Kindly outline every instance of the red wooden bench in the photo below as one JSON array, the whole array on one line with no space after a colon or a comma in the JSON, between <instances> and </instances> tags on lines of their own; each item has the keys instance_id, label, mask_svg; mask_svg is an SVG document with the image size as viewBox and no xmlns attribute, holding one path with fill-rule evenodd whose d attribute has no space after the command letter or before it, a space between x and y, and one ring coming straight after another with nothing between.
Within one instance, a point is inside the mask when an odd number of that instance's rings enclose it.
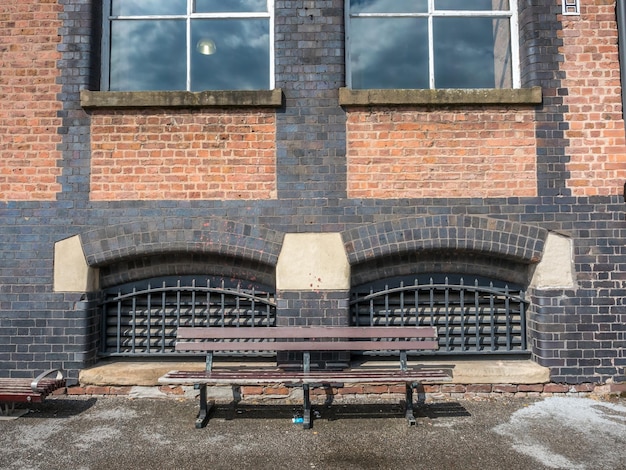
<instances>
[{"instance_id":1,"label":"red wooden bench","mask_svg":"<svg viewBox=\"0 0 626 470\"><path fill-rule=\"evenodd\" d=\"M66 387L66 380L62 372L57 369L52 369L42 373L34 379L20 378L0 378L0 415L10 416L15 413L15 403L40 403L49 395L58 389Z\"/></svg>"},{"instance_id":2,"label":"red wooden bench","mask_svg":"<svg viewBox=\"0 0 626 470\"><path fill-rule=\"evenodd\" d=\"M303 387L303 426L308 429L312 426L311 415L310 388L331 386L340 387L347 383L405 384L406 394L405 415L410 425L417 424L413 412L413 390L424 382L449 382L452 378L452 369L447 367L420 365L408 366L407 357L412 351L436 350L438 346L436 329L429 327L350 327L318 326L312 327L284 327L260 328L180 327L177 332L176 350L182 352L193 352L206 354L206 371L171 371L158 379L163 384L194 385L200 392L200 407L196 422L196 428L204 427L208 419L208 413L213 403L207 403L206 385L265 385L281 383L286 385ZM372 367L355 366L342 369L315 369L311 364L311 353L326 352L330 351L362 351L383 352L394 355L400 360L395 367L382 366ZM259 368L251 364L213 367L214 353L251 352L276 352L285 351L302 353L302 363L298 368L264 367Z\"/></svg>"}]
</instances>

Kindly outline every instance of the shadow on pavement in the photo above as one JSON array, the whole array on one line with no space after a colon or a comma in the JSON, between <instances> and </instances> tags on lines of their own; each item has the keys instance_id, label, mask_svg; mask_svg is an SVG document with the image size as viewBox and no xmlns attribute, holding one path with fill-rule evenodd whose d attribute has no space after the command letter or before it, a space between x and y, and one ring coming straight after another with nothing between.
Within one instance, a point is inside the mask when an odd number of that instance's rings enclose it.
<instances>
[{"instance_id":1,"label":"shadow on pavement","mask_svg":"<svg viewBox=\"0 0 626 470\"><path fill-rule=\"evenodd\" d=\"M348 404L327 406L323 405L313 406L314 419L319 420L326 420L330 421L344 419L375 419L404 418L403 403L394 404ZM228 420L239 419L276 419L283 420L292 418L300 414L302 407L298 405L234 404L214 405L208 418L216 418ZM424 418L432 420L442 418L472 416L464 406L456 402L444 403L423 404L416 407L414 411L416 418Z\"/></svg>"}]
</instances>

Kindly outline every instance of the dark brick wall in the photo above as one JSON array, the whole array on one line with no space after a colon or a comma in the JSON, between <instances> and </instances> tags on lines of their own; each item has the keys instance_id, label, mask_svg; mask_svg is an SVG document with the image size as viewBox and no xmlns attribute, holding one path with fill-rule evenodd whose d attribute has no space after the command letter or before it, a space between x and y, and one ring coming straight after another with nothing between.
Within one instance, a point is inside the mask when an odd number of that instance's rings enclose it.
<instances>
[{"instance_id":1,"label":"dark brick wall","mask_svg":"<svg viewBox=\"0 0 626 470\"><path fill-rule=\"evenodd\" d=\"M222 233L233 257L243 264L228 273L261 272L267 281L284 232L341 231L353 242L367 240L357 233L374 230L382 247L391 237L384 238L387 221L395 237L417 218L444 217L490 218L531 227L537 232L524 244L519 240L505 243L534 253L541 250L539 233L549 229L574 238L576 283L572 289L530 290L529 335L534 359L552 369L554 382L581 383L624 379L626 339L626 313L624 302L626 267L624 203L621 197L571 197L566 189L564 124L559 71L557 6L538 0L521 1L524 85L542 85L545 104L536 110L540 197L483 199L346 199L345 113L337 104L338 88L344 85L343 56L343 1L276 1L276 80L285 93L286 105L277 114L278 199L259 201L165 201L89 202L90 118L79 106L78 90L97 85L98 43L98 3L91 0L61 1L64 6L62 36L62 111L61 178L62 192L51 202L0 202L0 376L28 376L53 366L68 369L73 376L95 361L97 318L94 300L81 293L58 294L52 291L53 250L55 241L81 234L90 262L108 274L108 283L123 282L126 267L138 276L164 272L180 250L180 237L188 236L187 228L201 227L203 222L215 225L212 234ZM279 292L279 321L298 322L346 322L347 292L311 293ZM490 271L504 278L529 262L500 257L495 246L488 261L463 258L455 245L426 258L407 253L383 264L422 271L438 262L443 269L456 263L456 269ZM128 243L123 254L98 243L122 243L133 224L156 236L159 249L138 259L144 240ZM202 261L205 248L194 243L188 255ZM249 227L242 244L227 237ZM433 242L453 235L436 231L429 235ZM366 280L369 267L364 263L355 271ZM481 234L495 241L496 228ZM231 221L234 233L218 227ZM106 259L94 260L101 253L108 253ZM167 221L181 221L180 226L168 225ZM262 245L249 247L254 240Z\"/></svg>"}]
</instances>

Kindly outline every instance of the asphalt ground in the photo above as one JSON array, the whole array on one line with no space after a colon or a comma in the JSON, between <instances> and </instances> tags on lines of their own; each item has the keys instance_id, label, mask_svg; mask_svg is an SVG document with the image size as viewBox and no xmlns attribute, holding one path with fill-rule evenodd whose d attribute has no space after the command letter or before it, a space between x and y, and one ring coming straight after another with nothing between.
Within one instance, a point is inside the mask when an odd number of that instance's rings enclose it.
<instances>
[{"instance_id":1,"label":"asphalt ground","mask_svg":"<svg viewBox=\"0 0 626 470\"><path fill-rule=\"evenodd\" d=\"M626 469L626 398L602 401L589 398L553 397L533 400L519 398L443 401L421 405L417 414L420 425L409 427L398 404L321 405L314 408L319 416L309 431L292 422L298 406L269 404L249 405L221 405L214 409L207 427L199 430L193 426L198 403L191 399L165 399L113 397L58 396L37 405L31 405L27 414L14 420L0 420L0 468L5 469L254 469L508 469Z\"/></svg>"}]
</instances>

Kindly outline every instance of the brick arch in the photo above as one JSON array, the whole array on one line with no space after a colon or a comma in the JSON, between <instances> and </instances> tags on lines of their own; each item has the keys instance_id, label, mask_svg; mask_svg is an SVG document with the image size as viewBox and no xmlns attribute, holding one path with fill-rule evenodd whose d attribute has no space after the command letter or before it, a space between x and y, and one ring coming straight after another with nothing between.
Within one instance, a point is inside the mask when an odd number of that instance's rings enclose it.
<instances>
[{"instance_id":1,"label":"brick arch","mask_svg":"<svg viewBox=\"0 0 626 470\"><path fill-rule=\"evenodd\" d=\"M352 272L352 285L389 277L430 272L470 274L482 275L523 284L528 282L529 266L538 263L541 259L548 231L542 228L509 221L476 216L448 215L398 219L359 227L346 231L342 235Z\"/></svg>"},{"instance_id":2,"label":"brick arch","mask_svg":"<svg viewBox=\"0 0 626 470\"><path fill-rule=\"evenodd\" d=\"M153 221L131 222L92 230L79 235L87 263L90 267L99 268L103 287L146 278L168 275L205 274L253 280L269 285L274 285L275 269L284 233L258 227L242 222L223 219L183 218L168 218Z\"/></svg>"}]
</instances>

